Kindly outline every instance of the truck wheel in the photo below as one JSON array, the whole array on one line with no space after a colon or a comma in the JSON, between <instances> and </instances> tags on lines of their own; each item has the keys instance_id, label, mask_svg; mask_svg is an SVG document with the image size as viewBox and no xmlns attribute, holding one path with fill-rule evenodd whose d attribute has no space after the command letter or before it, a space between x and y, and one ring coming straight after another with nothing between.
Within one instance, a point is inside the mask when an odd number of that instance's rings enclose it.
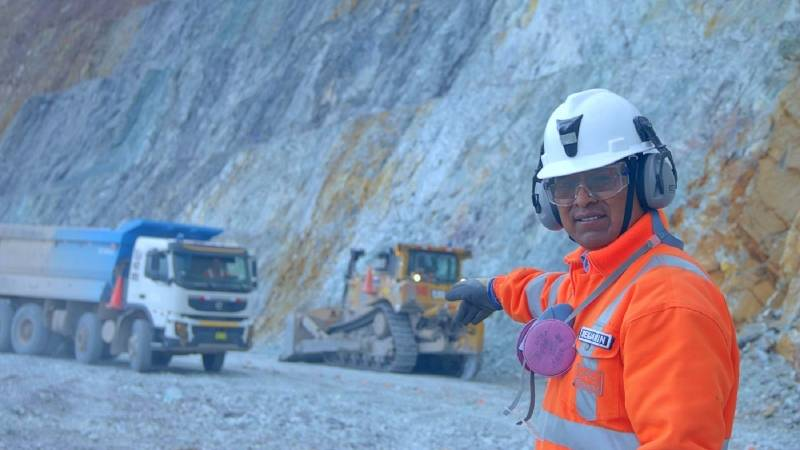
<instances>
[{"instance_id":1,"label":"truck wheel","mask_svg":"<svg viewBox=\"0 0 800 450\"><path fill-rule=\"evenodd\" d=\"M202 354L203 366L206 372L219 372L222 368L224 363L225 355L225 351L220 353Z\"/></svg>"},{"instance_id":2,"label":"truck wheel","mask_svg":"<svg viewBox=\"0 0 800 450\"><path fill-rule=\"evenodd\" d=\"M20 354L35 355L39 355L45 353L49 332L46 325L43 309L40 305L32 303L28 303L19 308L14 315L11 328L11 343L14 351Z\"/></svg>"},{"instance_id":3,"label":"truck wheel","mask_svg":"<svg viewBox=\"0 0 800 450\"><path fill-rule=\"evenodd\" d=\"M103 348L103 343L101 335L101 324L95 313L91 312L86 312L81 315L76 327L74 339L74 353L76 360L86 364L94 364L100 360Z\"/></svg>"},{"instance_id":4,"label":"truck wheel","mask_svg":"<svg viewBox=\"0 0 800 450\"><path fill-rule=\"evenodd\" d=\"M0 300L0 352L8 352L12 350L11 341L11 330L14 311L10 300Z\"/></svg>"},{"instance_id":5,"label":"truck wheel","mask_svg":"<svg viewBox=\"0 0 800 450\"><path fill-rule=\"evenodd\" d=\"M162 368L166 368L170 363L173 355L171 353L161 352L157 351L152 353L152 362L153 366L161 367Z\"/></svg>"},{"instance_id":6,"label":"truck wheel","mask_svg":"<svg viewBox=\"0 0 800 450\"><path fill-rule=\"evenodd\" d=\"M128 341L128 354L130 367L137 372L145 372L150 370L152 365L152 350L151 346L153 333L153 328L149 321L142 319L136 319L133 323L131 334Z\"/></svg>"}]
</instances>

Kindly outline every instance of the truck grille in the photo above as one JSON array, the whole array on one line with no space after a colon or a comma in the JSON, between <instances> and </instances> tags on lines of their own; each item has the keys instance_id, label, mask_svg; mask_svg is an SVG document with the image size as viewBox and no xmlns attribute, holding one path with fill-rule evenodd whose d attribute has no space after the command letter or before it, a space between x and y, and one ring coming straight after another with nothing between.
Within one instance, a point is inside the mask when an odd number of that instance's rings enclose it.
<instances>
[{"instance_id":1,"label":"truck grille","mask_svg":"<svg viewBox=\"0 0 800 450\"><path fill-rule=\"evenodd\" d=\"M247 305L247 301L243 300L229 301L231 300L218 299L199 297L189 297L189 304L193 309L201 311L222 312L238 312L244 310Z\"/></svg>"}]
</instances>

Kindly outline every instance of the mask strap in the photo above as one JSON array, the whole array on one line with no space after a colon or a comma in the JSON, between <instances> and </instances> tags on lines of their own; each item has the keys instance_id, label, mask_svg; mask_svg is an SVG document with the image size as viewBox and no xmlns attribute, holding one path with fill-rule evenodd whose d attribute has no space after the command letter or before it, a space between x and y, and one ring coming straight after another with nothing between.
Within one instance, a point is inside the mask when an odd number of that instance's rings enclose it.
<instances>
[{"instance_id":1,"label":"mask strap","mask_svg":"<svg viewBox=\"0 0 800 450\"><path fill-rule=\"evenodd\" d=\"M525 375L527 371L524 366L520 378L520 382L519 387L511 404L507 407L505 409L503 413L504 415L508 415L515 409L519 402L523 393L525 385Z\"/></svg>"},{"instance_id":2,"label":"mask strap","mask_svg":"<svg viewBox=\"0 0 800 450\"><path fill-rule=\"evenodd\" d=\"M630 220L632 215L633 201L633 197L634 191L637 181L638 174L636 168L637 168L636 161L630 158L625 160L626 167L628 171L628 188L626 196L626 201L623 222L620 231L620 235L626 232L630 224Z\"/></svg>"},{"instance_id":3,"label":"mask strap","mask_svg":"<svg viewBox=\"0 0 800 450\"><path fill-rule=\"evenodd\" d=\"M598 286L567 318L564 322L568 323L573 319L584 309L595 300L629 268L634 262L648 251L661 243L661 238L656 235L652 235L649 240L632 255Z\"/></svg>"},{"instance_id":4,"label":"mask strap","mask_svg":"<svg viewBox=\"0 0 800 450\"><path fill-rule=\"evenodd\" d=\"M677 237L668 232L661 221L659 214L655 211L651 211L651 215L652 219L654 233L666 244L679 249L683 249L684 243Z\"/></svg>"},{"instance_id":5,"label":"mask strap","mask_svg":"<svg viewBox=\"0 0 800 450\"><path fill-rule=\"evenodd\" d=\"M530 374L529 389L530 387L530 401L528 411L524 419L517 422L517 425L522 425L520 424L526 423L530 420L533 414L535 405L535 385L534 374L532 371Z\"/></svg>"}]
</instances>

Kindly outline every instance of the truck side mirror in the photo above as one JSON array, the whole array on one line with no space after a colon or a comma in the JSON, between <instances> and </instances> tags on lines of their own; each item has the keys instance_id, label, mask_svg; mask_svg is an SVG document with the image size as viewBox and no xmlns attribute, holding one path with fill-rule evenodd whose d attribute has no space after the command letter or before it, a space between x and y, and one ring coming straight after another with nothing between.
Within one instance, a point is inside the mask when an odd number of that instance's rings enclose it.
<instances>
[{"instance_id":1,"label":"truck side mirror","mask_svg":"<svg viewBox=\"0 0 800 450\"><path fill-rule=\"evenodd\" d=\"M159 268L159 261L157 253L153 252L149 252L147 256L145 270L145 276L149 278L154 280L158 280Z\"/></svg>"},{"instance_id":2,"label":"truck side mirror","mask_svg":"<svg viewBox=\"0 0 800 450\"><path fill-rule=\"evenodd\" d=\"M253 287L256 287L258 283L257 279L258 277L257 262L255 259L251 260L251 273L252 283Z\"/></svg>"},{"instance_id":3,"label":"truck side mirror","mask_svg":"<svg viewBox=\"0 0 800 450\"><path fill-rule=\"evenodd\" d=\"M145 269L145 276L153 280L165 282L171 285L172 281L168 276L166 264L166 255L161 252L153 251L149 253L148 252Z\"/></svg>"}]
</instances>

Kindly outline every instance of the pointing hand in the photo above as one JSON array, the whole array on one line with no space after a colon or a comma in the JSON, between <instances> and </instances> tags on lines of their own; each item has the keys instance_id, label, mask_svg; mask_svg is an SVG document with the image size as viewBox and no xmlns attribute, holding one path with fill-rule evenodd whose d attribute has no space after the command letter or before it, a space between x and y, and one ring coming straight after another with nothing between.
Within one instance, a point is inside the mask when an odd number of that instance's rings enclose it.
<instances>
[{"instance_id":1,"label":"pointing hand","mask_svg":"<svg viewBox=\"0 0 800 450\"><path fill-rule=\"evenodd\" d=\"M456 283L445 295L446 300L451 301L461 301L458 311L455 318L455 322L459 324L477 324L485 319L495 311L502 309L500 305L489 296L487 284L489 280L483 279L468 279Z\"/></svg>"}]
</instances>

